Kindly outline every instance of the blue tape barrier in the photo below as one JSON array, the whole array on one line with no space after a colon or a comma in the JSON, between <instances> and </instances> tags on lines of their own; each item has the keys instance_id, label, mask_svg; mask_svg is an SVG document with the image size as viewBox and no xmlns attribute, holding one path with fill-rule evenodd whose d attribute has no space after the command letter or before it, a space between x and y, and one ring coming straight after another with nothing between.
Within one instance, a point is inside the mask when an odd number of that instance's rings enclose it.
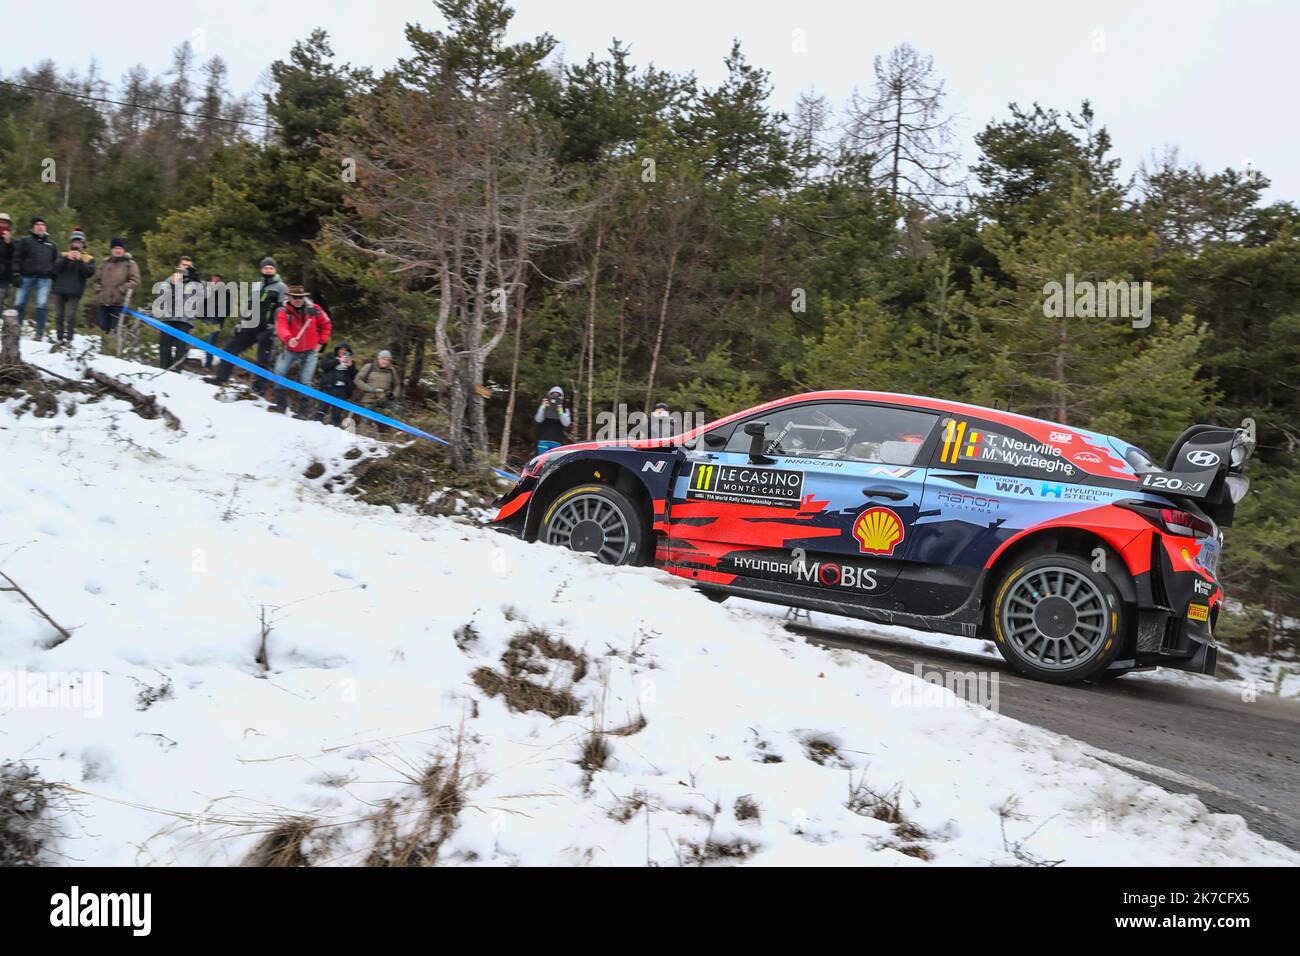
<instances>
[{"instance_id":1,"label":"blue tape barrier","mask_svg":"<svg viewBox=\"0 0 1300 956\"><path fill-rule=\"evenodd\" d=\"M128 307L122 310L161 332L263 378L317 400L414 436L446 446L450 444L447 440L372 410L332 396L310 387L276 374L210 343ZM512 481L518 481L519 477L509 472L489 466L492 471L499 476Z\"/></svg>"}]
</instances>

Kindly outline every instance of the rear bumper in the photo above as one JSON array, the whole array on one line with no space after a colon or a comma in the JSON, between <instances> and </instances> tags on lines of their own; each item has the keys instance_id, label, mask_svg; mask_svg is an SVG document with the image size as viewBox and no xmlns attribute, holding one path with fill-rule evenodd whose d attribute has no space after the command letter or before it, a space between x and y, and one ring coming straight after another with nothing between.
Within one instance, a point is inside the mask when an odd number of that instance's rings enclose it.
<instances>
[{"instance_id":1,"label":"rear bumper","mask_svg":"<svg viewBox=\"0 0 1300 956\"><path fill-rule=\"evenodd\" d=\"M1213 615L1203 622L1172 614L1167 609L1140 611L1134 661L1137 667L1159 666L1214 676L1217 665L1218 651L1212 630Z\"/></svg>"}]
</instances>

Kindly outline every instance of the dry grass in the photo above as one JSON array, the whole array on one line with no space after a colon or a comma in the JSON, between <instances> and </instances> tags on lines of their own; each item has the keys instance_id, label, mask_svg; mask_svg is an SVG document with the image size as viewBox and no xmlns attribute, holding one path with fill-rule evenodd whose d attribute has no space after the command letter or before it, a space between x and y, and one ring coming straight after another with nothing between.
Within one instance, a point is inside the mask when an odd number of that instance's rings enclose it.
<instances>
[{"instance_id":1,"label":"dry grass","mask_svg":"<svg viewBox=\"0 0 1300 956\"><path fill-rule=\"evenodd\" d=\"M835 743L827 738L814 736L805 739L803 742L806 754L811 761L823 766L847 766Z\"/></svg>"},{"instance_id":2,"label":"dry grass","mask_svg":"<svg viewBox=\"0 0 1300 956\"><path fill-rule=\"evenodd\" d=\"M718 864L728 864L741 862L754 854L758 848L757 844L739 837L724 839L716 839L712 837L702 843L684 843L686 853L682 861L684 865L702 866Z\"/></svg>"},{"instance_id":3,"label":"dry grass","mask_svg":"<svg viewBox=\"0 0 1300 956\"><path fill-rule=\"evenodd\" d=\"M317 821L308 817L289 817L277 825L254 846L242 863L245 867L303 867L311 865L310 855L303 846L317 826Z\"/></svg>"},{"instance_id":4,"label":"dry grass","mask_svg":"<svg viewBox=\"0 0 1300 956\"><path fill-rule=\"evenodd\" d=\"M427 441L419 440L407 444L390 445L386 456L361 459L351 470L355 480L347 489L367 503L390 506L396 510L403 504L412 505L419 513L437 516L454 512L456 500L464 500L467 505L485 507L498 496L487 468L474 467L460 475L451 468L448 452L443 447ZM431 504L428 499L435 492L448 492ZM389 433L405 441L407 437Z\"/></svg>"},{"instance_id":5,"label":"dry grass","mask_svg":"<svg viewBox=\"0 0 1300 956\"><path fill-rule=\"evenodd\" d=\"M906 855L927 861L933 859L933 853L918 841L929 839L929 834L921 827L908 819L901 808L901 785L885 793L877 792L866 783L865 772L856 784L850 775L848 800L845 805L851 811L861 816L870 817L892 826L896 841L885 844Z\"/></svg>"},{"instance_id":6,"label":"dry grass","mask_svg":"<svg viewBox=\"0 0 1300 956\"><path fill-rule=\"evenodd\" d=\"M536 711L554 718L576 715L581 711L581 705L571 688L586 676L588 664L585 655L559 640L552 638L544 628L529 627L512 639L502 658L503 672L487 667L477 668L471 676L476 685L491 697L502 696L511 709L519 712ZM555 667L557 663L572 665L566 680L560 674L566 668ZM540 683L533 678L549 675L547 683Z\"/></svg>"},{"instance_id":7,"label":"dry grass","mask_svg":"<svg viewBox=\"0 0 1300 956\"><path fill-rule=\"evenodd\" d=\"M59 834L54 818L60 804L58 788L44 780L35 769L23 762L0 764L0 867L28 867L48 864L50 845Z\"/></svg>"},{"instance_id":8,"label":"dry grass","mask_svg":"<svg viewBox=\"0 0 1300 956\"><path fill-rule=\"evenodd\" d=\"M736 799L734 806L734 814L737 820L742 822L753 821L758 822L761 817L760 807L752 795L742 795Z\"/></svg>"},{"instance_id":9,"label":"dry grass","mask_svg":"<svg viewBox=\"0 0 1300 956\"><path fill-rule=\"evenodd\" d=\"M650 806L648 796L644 790L638 788L630 795L620 798L614 807L609 810L607 815L612 819L621 823L628 823L642 811Z\"/></svg>"},{"instance_id":10,"label":"dry grass","mask_svg":"<svg viewBox=\"0 0 1300 956\"><path fill-rule=\"evenodd\" d=\"M439 760L430 765L419 779L413 781L414 793L386 801L371 819L374 835L372 847L364 865L374 867L436 866L439 849L455 830L458 815L465 805L466 781L462 771L462 756L459 747L449 763Z\"/></svg>"},{"instance_id":11,"label":"dry grass","mask_svg":"<svg viewBox=\"0 0 1300 956\"><path fill-rule=\"evenodd\" d=\"M472 623L467 623L454 630L453 637L458 648L462 651L466 651L477 643L480 637L480 633Z\"/></svg>"}]
</instances>

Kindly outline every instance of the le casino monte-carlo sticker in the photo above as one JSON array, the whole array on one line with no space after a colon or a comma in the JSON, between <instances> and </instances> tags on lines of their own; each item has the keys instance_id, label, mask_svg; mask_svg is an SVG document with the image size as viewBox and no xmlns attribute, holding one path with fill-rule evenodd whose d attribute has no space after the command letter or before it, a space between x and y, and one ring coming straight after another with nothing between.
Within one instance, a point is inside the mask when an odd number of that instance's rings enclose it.
<instances>
[{"instance_id":1,"label":"le casino monte-carlo sticker","mask_svg":"<svg viewBox=\"0 0 1300 956\"><path fill-rule=\"evenodd\" d=\"M792 508L798 508L803 498L804 472L737 465L696 463L692 470L687 495L688 499L704 500L737 504L753 504Z\"/></svg>"}]
</instances>

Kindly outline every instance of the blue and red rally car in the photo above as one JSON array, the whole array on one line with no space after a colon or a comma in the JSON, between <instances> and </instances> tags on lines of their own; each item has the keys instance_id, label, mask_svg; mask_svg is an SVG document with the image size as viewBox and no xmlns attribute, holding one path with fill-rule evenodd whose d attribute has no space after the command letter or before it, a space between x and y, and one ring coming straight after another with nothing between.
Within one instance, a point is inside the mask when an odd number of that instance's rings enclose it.
<instances>
[{"instance_id":1,"label":"blue and red rally car","mask_svg":"<svg viewBox=\"0 0 1300 956\"><path fill-rule=\"evenodd\" d=\"M1118 438L1003 411L937 399L868 391L826 391L778 399L671 438L566 445L530 460L517 485L497 502L496 529L586 553L609 564L650 564L691 581L717 600L731 595L885 623L992 640L1013 667L1033 677L1060 683L1112 676L1155 665L1213 674L1217 660L1213 631L1224 594L1217 578L1223 533L1249 484L1240 472L1254 449L1253 430L1198 424L1187 429L1159 465L1140 449Z\"/></svg>"}]
</instances>

